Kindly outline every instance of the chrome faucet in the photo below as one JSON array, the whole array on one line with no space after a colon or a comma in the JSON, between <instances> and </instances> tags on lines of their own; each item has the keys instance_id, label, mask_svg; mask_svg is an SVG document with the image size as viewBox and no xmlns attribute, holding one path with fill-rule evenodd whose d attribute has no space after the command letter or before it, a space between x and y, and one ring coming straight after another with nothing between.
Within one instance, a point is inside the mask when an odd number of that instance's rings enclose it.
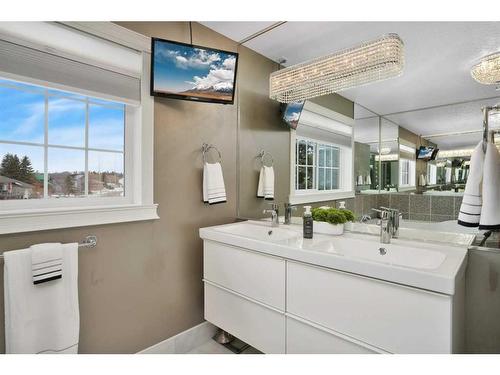
<instances>
[{"instance_id":1,"label":"chrome faucet","mask_svg":"<svg viewBox=\"0 0 500 375\"><path fill-rule=\"evenodd\" d=\"M284 224L289 225L291 224L292 212L293 211L297 209L298 208L289 203L284 203L285 213L284 220Z\"/></svg>"},{"instance_id":2,"label":"chrome faucet","mask_svg":"<svg viewBox=\"0 0 500 375\"><path fill-rule=\"evenodd\" d=\"M274 203L271 203L271 209L267 209L263 211L264 214L269 213L271 214L271 226L274 227L278 227L279 225L279 208L278 204Z\"/></svg>"},{"instance_id":3,"label":"chrome faucet","mask_svg":"<svg viewBox=\"0 0 500 375\"><path fill-rule=\"evenodd\" d=\"M392 238L398 238L399 236L399 231L400 221L402 217L402 215L399 211L398 209L383 207L379 207L382 209L388 212L389 212L389 220L393 223L391 224L392 228L391 234Z\"/></svg>"},{"instance_id":4,"label":"chrome faucet","mask_svg":"<svg viewBox=\"0 0 500 375\"><path fill-rule=\"evenodd\" d=\"M390 220L390 211L379 209L372 208L372 210L378 212L380 215L380 242L384 244L389 244L391 240L392 234L392 220Z\"/></svg>"}]
</instances>

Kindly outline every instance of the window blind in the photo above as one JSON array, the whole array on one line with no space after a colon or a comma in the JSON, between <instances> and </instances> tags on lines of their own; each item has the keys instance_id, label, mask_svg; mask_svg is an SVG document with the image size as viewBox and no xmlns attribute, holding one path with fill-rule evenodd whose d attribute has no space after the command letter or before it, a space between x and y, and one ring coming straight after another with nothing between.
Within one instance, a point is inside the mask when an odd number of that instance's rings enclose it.
<instances>
[{"instance_id":1,"label":"window blind","mask_svg":"<svg viewBox=\"0 0 500 375\"><path fill-rule=\"evenodd\" d=\"M46 82L69 90L100 97L136 104L140 103L140 82L139 78L116 72L85 63L7 41L0 39L0 73L5 73L8 78L21 77L27 77L37 81Z\"/></svg>"}]
</instances>

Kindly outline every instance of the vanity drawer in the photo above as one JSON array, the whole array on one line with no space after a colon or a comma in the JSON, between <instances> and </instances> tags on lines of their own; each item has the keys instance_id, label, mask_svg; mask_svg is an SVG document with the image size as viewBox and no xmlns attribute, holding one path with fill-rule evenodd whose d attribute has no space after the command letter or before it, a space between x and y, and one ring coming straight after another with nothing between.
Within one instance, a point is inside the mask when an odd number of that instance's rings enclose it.
<instances>
[{"instance_id":1,"label":"vanity drawer","mask_svg":"<svg viewBox=\"0 0 500 375\"><path fill-rule=\"evenodd\" d=\"M285 318L284 314L276 310L268 308L261 304L250 301L243 297L213 285L205 281L205 319L220 328L226 331L259 350L265 353L285 354Z\"/></svg>"},{"instance_id":2,"label":"vanity drawer","mask_svg":"<svg viewBox=\"0 0 500 375\"><path fill-rule=\"evenodd\" d=\"M356 275L293 262L287 262L287 312L392 353L451 353L452 344L451 320L452 302L451 297Z\"/></svg>"},{"instance_id":3,"label":"vanity drawer","mask_svg":"<svg viewBox=\"0 0 500 375\"><path fill-rule=\"evenodd\" d=\"M325 328L309 324L293 317L287 316L286 324L287 330L286 340L287 342L287 354L369 354L382 353L383 351L368 346L339 335Z\"/></svg>"},{"instance_id":4,"label":"vanity drawer","mask_svg":"<svg viewBox=\"0 0 500 375\"><path fill-rule=\"evenodd\" d=\"M285 307L285 261L279 258L245 250L238 248L209 241L204 241L204 279L212 282L266 304L284 311Z\"/></svg>"}]
</instances>

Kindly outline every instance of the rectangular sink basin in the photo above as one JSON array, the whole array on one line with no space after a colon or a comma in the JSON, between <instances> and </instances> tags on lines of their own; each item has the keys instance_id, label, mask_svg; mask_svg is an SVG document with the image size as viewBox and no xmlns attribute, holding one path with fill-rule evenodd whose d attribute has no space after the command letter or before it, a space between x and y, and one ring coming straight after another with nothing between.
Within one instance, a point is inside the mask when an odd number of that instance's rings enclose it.
<instances>
[{"instance_id":1,"label":"rectangular sink basin","mask_svg":"<svg viewBox=\"0 0 500 375\"><path fill-rule=\"evenodd\" d=\"M240 236L257 240L275 242L279 242L297 239L301 237L300 233L285 228L273 227L270 224L266 226L260 225L256 225L245 222L216 228L215 230L229 234Z\"/></svg>"},{"instance_id":2,"label":"rectangular sink basin","mask_svg":"<svg viewBox=\"0 0 500 375\"><path fill-rule=\"evenodd\" d=\"M443 252L397 244L381 244L376 237L371 241L344 236L340 238L333 238L326 240L320 240L309 245L304 244L303 247L308 248L314 251L324 251L334 254L388 264L398 266L408 267L425 270L437 269L445 261L446 256Z\"/></svg>"}]
</instances>

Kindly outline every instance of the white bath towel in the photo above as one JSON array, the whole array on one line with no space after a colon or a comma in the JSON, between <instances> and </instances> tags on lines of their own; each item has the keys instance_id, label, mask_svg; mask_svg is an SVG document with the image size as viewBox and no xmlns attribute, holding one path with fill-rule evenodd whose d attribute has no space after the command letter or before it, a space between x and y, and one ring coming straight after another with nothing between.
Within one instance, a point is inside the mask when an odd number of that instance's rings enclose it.
<instances>
[{"instance_id":1,"label":"white bath towel","mask_svg":"<svg viewBox=\"0 0 500 375\"><path fill-rule=\"evenodd\" d=\"M62 278L63 269L62 266L62 245L59 243L45 243L31 246L32 254L32 276L34 285Z\"/></svg>"},{"instance_id":2,"label":"white bath towel","mask_svg":"<svg viewBox=\"0 0 500 375\"><path fill-rule=\"evenodd\" d=\"M275 184L274 168L271 166L262 166L260 170L258 186L257 191L257 197L266 199L267 200L274 200L274 182Z\"/></svg>"},{"instance_id":3,"label":"white bath towel","mask_svg":"<svg viewBox=\"0 0 500 375\"><path fill-rule=\"evenodd\" d=\"M35 285L32 278L32 249L27 249L4 252L5 335L6 347L6 353L78 353L79 331L78 274L78 243L61 245L62 251L62 264L64 272L63 278Z\"/></svg>"},{"instance_id":4,"label":"white bath towel","mask_svg":"<svg viewBox=\"0 0 500 375\"><path fill-rule=\"evenodd\" d=\"M497 148L493 143L489 142L484 159L482 193L482 207L479 225L479 229L486 230L500 229L500 155Z\"/></svg>"},{"instance_id":5,"label":"white bath towel","mask_svg":"<svg viewBox=\"0 0 500 375\"><path fill-rule=\"evenodd\" d=\"M224 181L221 164L219 163L204 163L203 174L203 200L205 203L212 204L223 203L227 201L225 186Z\"/></svg>"},{"instance_id":6,"label":"white bath towel","mask_svg":"<svg viewBox=\"0 0 500 375\"><path fill-rule=\"evenodd\" d=\"M357 180L357 185L363 185L363 177L362 175L358 175Z\"/></svg>"},{"instance_id":7,"label":"white bath towel","mask_svg":"<svg viewBox=\"0 0 500 375\"><path fill-rule=\"evenodd\" d=\"M470 173L466 185L460 210L458 217L458 224L469 227L478 227L481 215L483 202L482 197L483 173L484 159L483 144L482 140L475 148L471 156L470 165ZM446 171L448 176L448 168Z\"/></svg>"},{"instance_id":8,"label":"white bath towel","mask_svg":"<svg viewBox=\"0 0 500 375\"><path fill-rule=\"evenodd\" d=\"M367 174L366 179L366 185L371 185L371 179L370 174Z\"/></svg>"}]
</instances>

